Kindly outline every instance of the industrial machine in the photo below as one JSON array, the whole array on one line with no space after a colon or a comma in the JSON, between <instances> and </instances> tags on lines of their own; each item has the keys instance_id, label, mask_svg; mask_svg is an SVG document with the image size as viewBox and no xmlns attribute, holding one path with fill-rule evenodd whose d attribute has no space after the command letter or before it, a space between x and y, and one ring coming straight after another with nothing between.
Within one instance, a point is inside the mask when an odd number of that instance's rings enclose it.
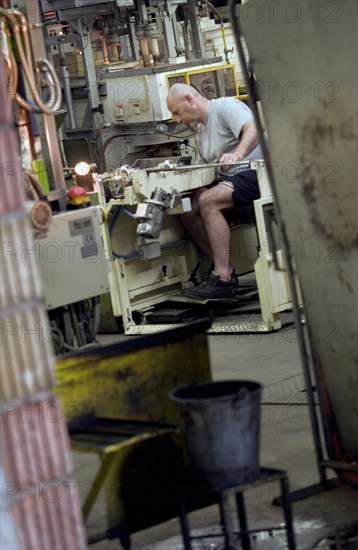
<instances>
[{"instance_id":1,"label":"industrial machine","mask_svg":"<svg viewBox=\"0 0 358 550\"><path fill-rule=\"evenodd\" d=\"M119 539L123 549L130 550L130 534L178 515L177 497L172 481L181 479L188 461L183 437L176 425L177 415L175 408L169 397L169 392L180 385L210 380L211 374L206 330L210 325L210 318L205 318L159 334L141 336L101 348L86 350L70 357L61 358L57 364L57 390L63 402L63 412L68 423L72 447L76 451L97 454L99 461L83 505L83 521L91 520L96 510L95 505L99 495L104 495L106 522L105 532L95 532L89 539L89 544L105 539ZM209 500L201 498L194 499L193 505L198 507Z\"/></svg>"},{"instance_id":2,"label":"industrial machine","mask_svg":"<svg viewBox=\"0 0 358 550\"><path fill-rule=\"evenodd\" d=\"M91 206L84 209L59 213L54 216L46 236L35 240L36 251L44 289L45 306L48 311L51 324L51 336L56 352L61 353L72 350L76 347L82 347L91 343L95 343L100 321L100 295L109 291L107 259L103 256L103 249L101 229L103 222L103 213L97 206ZM83 278L84 271L88 275Z\"/></svg>"},{"instance_id":3,"label":"industrial machine","mask_svg":"<svg viewBox=\"0 0 358 550\"><path fill-rule=\"evenodd\" d=\"M23 165L28 183L28 198L46 208L45 225L38 228L39 214L31 217L52 328L52 337L57 353L63 353L95 342L99 326L99 295L110 293L111 311L126 334L156 332L190 319L199 312L198 305L183 296L183 289L204 277L209 267L198 249L188 240L176 215L190 209L190 192L211 182L220 165L195 165L195 135L192 130L173 121L165 103L165 96L174 82L190 83L208 98L240 94L235 67L230 61L224 18L211 3L160 2L155 4L81 1L44 1L40 3L20 3L25 14L6 16L9 38L14 32L14 21L22 20L23 38L17 37L15 52L22 61L26 86L50 95L46 105L35 93L30 101L19 100L18 117L25 120L22 137ZM213 324L212 331L228 332L277 330L281 325L280 312L292 308L286 275L272 268L281 248L278 232L274 239L273 206L264 166L258 168L262 197L256 204L256 222L239 226L234 218L230 221L232 230L231 250L232 264L239 275L255 271L259 288L248 287L247 295L259 296L262 313L247 320ZM35 68L25 54L24 43L31 43L44 77L35 85ZM170 299L170 314L156 313L155 307ZM208 34L220 28L219 40ZM40 17L42 21L43 34L35 24ZM53 62L57 73L45 58L46 53ZM11 68L13 54L7 42ZM40 212L36 203L31 212Z\"/></svg>"},{"instance_id":4,"label":"industrial machine","mask_svg":"<svg viewBox=\"0 0 358 550\"><path fill-rule=\"evenodd\" d=\"M119 162L132 165L137 158L169 156L192 152L193 143L188 142L194 133L185 126L176 124L166 106L165 99L169 86L176 82L189 82L208 97L234 96L239 94L235 63L229 61L233 48L229 49L226 37L227 29L222 15L209 3L171 1L147 2L96 1L91 0L71 1L42 0L41 5L46 47L62 82L65 102L63 107L67 114L61 129L63 148L68 165L73 166L80 161L95 161L100 172L117 167ZM218 28L221 36L215 36Z\"/></svg>"},{"instance_id":5,"label":"industrial machine","mask_svg":"<svg viewBox=\"0 0 358 550\"><path fill-rule=\"evenodd\" d=\"M188 158L177 157L170 159L144 159L135 164L133 168L125 167L97 177L97 183L101 190L102 203L109 216L108 223L104 228L104 237L111 265L110 279L111 297L114 315L122 320L125 332L129 334L156 332L175 325L175 315L191 316L193 312L188 306L203 303L184 296L183 289L195 282L196 277L203 278L209 266L195 246L186 236L176 216L190 209L190 195L193 190L213 182L219 164L196 165L187 164ZM272 198L264 163L257 162L243 163L257 171L260 184L261 198L255 202L255 223L239 225L234 218L231 225L230 261L239 275L255 271L261 308L261 316L243 321L238 319L230 323L214 322L211 331L223 332L271 331L281 327L280 312L291 308L290 295L279 236L274 221ZM154 305L170 301L173 311L171 320L168 312L156 314ZM273 256L279 257L281 271L273 263ZM107 202L104 197L106 190L113 195ZM186 304L186 310L174 310L180 304ZM160 323L166 314L168 321Z\"/></svg>"},{"instance_id":6,"label":"industrial machine","mask_svg":"<svg viewBox=\"0 0 358 550\"><path fill-rule=\"evenodd\" d=\"M175 215L190 208L190 192L212 180L217 166L194 166L189 161L193 137L169 119L160 100L172 81L198 82L207 94L233 93L233 68L227 59L206 58L198 25L207 3L147 2L130 4L118 1L42 0L40 16L38 1L17 2L27 16L2 7L2 50L16 94L23 169L30 196L29 213L36 245L34 250L11 235L10 259L21 250L39 252L45 284L45 301L54 325L61 334L59 352L93 342L98 323L96 298L109 290L115 316L122 319L126 333L146 331L137 315L147 315L154 306L168 299L182 301L181 292L201 261L198 271L207 269L194 246L185 237ZM229 10L246 83L253 99L243 48L241 30L255 58L255 74L262 93L261 101L271 145L270 155L263 140L264 162L250 166L259 172L261 198L255 203L255 224L232 226L234 248L243 264L234 264L240 274L255 269L265 331L278 328L277 314L293 303L304 369L321 489L331 487L325 469L336 470L341 478L357 486L357 367L356 328L357 324L356 233L356 91L352 83L352 60L357 57L355 0L346 0L341 11L331 2L287 4L297 10L295 19L283 2L275 2L275 18L266 4L254 26L245 10L239 27L235 0L229 0ZM159 453L169 464L177 443L172 410L162 394L177 383L210 378L204 335L192 334L209 328L205 325L182 327L167 344L157 334L140 341L143 348L137 351L135 339L120 348L113 346L103 358L97 349L58 364L59 392L70 404L79 403L81 412L72 418L72 441L97 453L111 466L108 487L110 536L122 536L124 547L129 548L128 533L144 525L135 521L137 480L130 476L140 464L148 481ZM93 169L82 183L91 187L93 204L88 206L89 195L65 197L67 174L72 185L74 163L86 159ZM290 245L298 249L296 263L303 291L306 324L302 325L294 265L290 260ZM110 443L123 443L123 433L111 421L132 423L124 437L131 440L122 454L114 456ZM62 88L45 55L45 40L48 48L58 48ZM59 147L54 116L61 108L63 90L68 108ZM92 502L105 473L101 467L90 497ZM11 42L23 68L22 81L18 78ZM75 51L76 76L69 75L68 59ZM190 336L184 357L179 355L175 338L181 343ZM144 443L163 436L168 454L159 446ZM33 379L34 364L24 377L26 388ZM129 497L128 516L119 509L125 497ZM244 242L244 250L256 250L248 259L239 247ZM338 23L339 41L328 23ZM344 100L338 100L339 88L347 91ZM161 324L149 324L149 330L161 330ZM314 400L313 387L317 389L319 410ZM144 445L143 453L135 454L137 444ZM258 127L263 124L254 104ZM230 53L222 40L224 57ZM31 50L37 65L31 67ZM281 233L274 233L277 219ZM126 351L139 353L124 358ZM51 262L61 250L61 259ZM258 2L246 2L258 9ZM40 20L46 31L44 40Z\"/></svg>"}]
</instances>

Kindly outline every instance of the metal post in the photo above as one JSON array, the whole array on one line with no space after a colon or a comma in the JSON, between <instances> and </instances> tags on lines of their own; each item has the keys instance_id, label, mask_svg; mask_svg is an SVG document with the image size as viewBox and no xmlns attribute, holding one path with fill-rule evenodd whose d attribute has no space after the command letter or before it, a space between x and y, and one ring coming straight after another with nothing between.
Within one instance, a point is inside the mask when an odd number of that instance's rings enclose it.
<instances>
[{"instance_id":1,"label":"metal post","mask_svg":"<svg viewBox=\"0 0 358 550\"><path fill-rule=\"evenodd\" d=\"M61 74L64 91L65 99L67 108L67 112L71 129L76 129L76 124L73 106L72 96L70 82L68 65L67 67L66 62L64 49L64 46L62 42L58 42L58 46L61 63Z\"/></svg>"},{"instance_id":2,"label":"metal post","mask_svg":"<svg viewBox=\"0 0 358 550\"><path fill-rule=\"evenodd\" d=\"M200 28L200 20L198 17L198 11L197 2L191 0L189 3L188 12L192 34L193 47L195 59L202 59L206 56L204 54L205 48L203 38Z\"/></svg>"},{"instance_id":3,"label":"metal post","mask_svg":"<svg viewBox=\"0 0 358 550\"><path fill-rule=\"evenodd\" d=\"M128 24L128 35L130 46L132 57L133 60L138 61L140 58L140 53L138 45L135 34L135 22L134 18L130 18ZM122 44L121 42L121 46L122 48Z\"/></svg>"},{"instance_id":4,"label":"metal post","mask_svg":"<svg viewBox=\"0 0 358 550\"><path fill-rule=\"evenodd\" d=\"M98 106L98 93L97 80L92 50L89 33L84 30L82 20L77 18L76 23L77 30L80 36L81 46L83 52L83 56L85 75L90 111L91 126L97 129L96 113L92 111Z\"/></svg>"},{"instance_id":5,"label":"metal post","mask_svg":"<svg viewBox=\"0 0 358 550\"><path fill-rule=\"evenodd\" d=\"M167 49L168 59L169 62L176 62L177 54L175 47L179 42L178 34L176 26L176 13L177 5L173 5L168 1L166 4L166 12L163 20L165 40Z\"/></svg>"},{"instance_id":6,"label":"metal post","mask_svg":"<svg viewBox=\"0 0 358 550\"><path fill-rule=\"evenodd\" d=\"M252 108L256 124L259 131L260 139L260 143L266 165L280 227L281 228L283 251L285 256L290 286L293 308L296 324L298 339L306 385L311 424L315 446L316 459L321 483L325 485L327 481L326 473L321 464L323 460L323 450L319 426L312 389L312 377L310 369L310 359L308 347L301 322L300 311L294 272L290 259L289 242L285 226L283 222L273 170L267 143L266 143L260 117L256 103L255 96L247 66L241 40L241 28L236 13L236 0L229 0L228 5L230 20L234 35L239 55L240 62L248 92L252 102Z\"/></svg>"}]
</instances>

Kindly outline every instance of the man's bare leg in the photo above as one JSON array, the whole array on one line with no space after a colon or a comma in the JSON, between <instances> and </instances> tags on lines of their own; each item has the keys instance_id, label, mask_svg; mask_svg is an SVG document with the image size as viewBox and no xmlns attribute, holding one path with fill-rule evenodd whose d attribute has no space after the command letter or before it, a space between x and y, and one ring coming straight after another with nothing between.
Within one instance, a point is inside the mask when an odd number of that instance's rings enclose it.
<instances>
[{"instance_id":1,"label":"man's bare leg","mask_svg":"<svg viewBox=\"0 0 358 550\"><path fill-rule=\"evenodd\" d=\"M200 214L203 221L204 228L206 231L213 258L214 268L222 280L227 282L230 281L232 269L230 267L229 257L230 239L230 230L227 222L222 213L222 210L235 207L232 200L233 189L223 184L218 185L201 193L198 200L199 204Z\"/></svg>"},{"instance_id":2,"label":"man's bare leg","mask_svg":"<svg viewBox=\"0 0 358 550\"><path fill-rule=\"evenodd\" d=\"M210 262L214 263L214 259L213 254L203 220L200 214L199 205L199 198L206 189L198 189L191 197L191 204L192 208L191 212L186 213L179 216L180 221L187 231L192 239L199 247L210 261Z\"/></svg>"}]
</instances>

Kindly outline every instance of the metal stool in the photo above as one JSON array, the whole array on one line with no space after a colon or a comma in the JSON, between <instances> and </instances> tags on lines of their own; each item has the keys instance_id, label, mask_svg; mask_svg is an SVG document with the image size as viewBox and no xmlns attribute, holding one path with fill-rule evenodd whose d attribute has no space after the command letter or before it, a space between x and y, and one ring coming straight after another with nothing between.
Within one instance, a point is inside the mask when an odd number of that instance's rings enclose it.
<instances>
[{"instance_id":1,"label":"metal stool","mask_svg":"<svg viewBox=\"0 0 358 550\"><path fill-rule=\"evenodd\" d=\"M280 480L282 502L285 521L285 528L287 536L287 541L289 550L295 550L296 548L292 520L292 514L290 501L288 491L288 478L286 472L282 470L266 469L261 469L259 477L252 482L220 487L216 488L212 488L194 483L188 483L180 484L179 488L180 520L184 546L185 550L192 550L191 540L198 537L191 537L187 516L186 501L190 493L209 497L219 504L223 532L220 534L224 536L226 550L238 550L239 546L238 539L233 527L231 515L229 507L229 496L235 494L240 530L238 534L241 541L242 548L245 550L250 550L251 546L250 533L257 532L282 529L281 527L272 527L258 530L250 531L248 529L243 491L247 488L273 481Z\"/></svg>"}]
</instances>

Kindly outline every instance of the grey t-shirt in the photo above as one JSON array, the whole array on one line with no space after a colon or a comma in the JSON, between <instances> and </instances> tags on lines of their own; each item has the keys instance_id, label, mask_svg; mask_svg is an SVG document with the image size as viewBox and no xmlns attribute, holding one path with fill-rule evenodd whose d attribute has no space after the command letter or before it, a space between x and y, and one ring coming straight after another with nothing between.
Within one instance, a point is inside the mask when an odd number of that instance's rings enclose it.
<instances>
[{"instance_id":1,"label":"grey t-shirt","mask_svg":"<svg viewBox=\"0 0 358 550\"><path fill-rule=\"evenodd\" d=\"M253 119L253 112L242 102L234 97L225 97L211 100L205 123L198 126L198 139L199 161L208 162L217 162L221 155L232 150L237 146L242 128L249 120ZM257 145L244 160L254 160L263 158L261 147ZM233 168L225 174L231 175L240 170L240 168Z\"/></svg>"}]
</instances>

